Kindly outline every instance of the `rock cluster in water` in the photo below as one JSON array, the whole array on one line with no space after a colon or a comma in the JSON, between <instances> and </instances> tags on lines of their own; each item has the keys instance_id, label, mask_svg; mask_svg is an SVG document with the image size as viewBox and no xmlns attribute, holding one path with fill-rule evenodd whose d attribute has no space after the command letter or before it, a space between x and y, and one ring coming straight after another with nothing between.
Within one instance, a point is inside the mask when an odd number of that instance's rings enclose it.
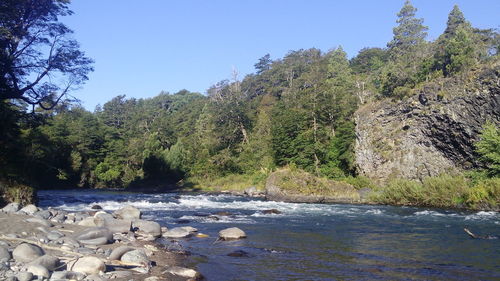
<instances>
[{"instance_id":1,"label":"rock cluster in water","mask_svg":"<svg viewBox=\"0 0 500 281\"><path fill-rule=\"evenodd\" d=\"M177 278L193 280L201 278L200 274L192 269L181 267L174 263L159 265L151 259L162 251L159 245L150 243L160 237L171 238L180 238L189 237L198 231L194 227L186 226L169 229L162 227L156 222L142 219L140 210L132 206L126 206L112 213L107 213L98 206L92 206L92 212L70 212L53 209L42 209L32 205L22 207L16 203L11 203L0 210L0 223L5 226L10 225L10 229L0 229L0 280L22 281L27 280L101 280L116 279L153 281L163 279L152 274L152 267L160 268L154 272L163 277L173 275ZM242 238L246 236L243 231L232 228L229 232L234 237ZM199 237L205 237L202 233Z\"/></svg>"}]
</instances>

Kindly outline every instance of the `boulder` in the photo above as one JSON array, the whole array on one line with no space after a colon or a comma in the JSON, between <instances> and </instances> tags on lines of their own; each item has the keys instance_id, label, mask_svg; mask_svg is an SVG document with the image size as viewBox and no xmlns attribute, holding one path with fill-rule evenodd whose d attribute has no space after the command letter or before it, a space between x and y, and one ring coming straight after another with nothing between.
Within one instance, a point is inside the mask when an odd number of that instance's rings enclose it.
<instances>
[{"instance_id":1,"label":"boulder","mask_svg":"<svg viewBox=\"0 0 500 281\"><path fill-rule=\"evenodd\" d=\"M188 230L182 227L175 227L177 228L173 228L162 234L163 237L168 238L185 238L191 236L191 232Z\"/></svg>"},{"instance_id":2,"label":"boulder","mask_svg":"<svg viewBox=\"0 0 500 281\"><path fill-rule=\"evenodd\" d=\"M176 266L169 266L171 267L167 267L165 271L163 271L163 274L168 273L173 275L180 276L185 278L196 279L200 278L201 276L198 272L192 269Z\"/></svg>"},{"instance_id":3,"label":"boulder","mask_svg":"<svg viewBox=\"0 0 500 281\"><path fill-rule=\"evenodd\" d=\"M265 214L281 214L282 212L276 209L269 209L267 210L263 210L262 213Z\"/></svg>"},{"instance_id":4,"label":"boulder","mask_svg":"<svg viewBox=\"0 0 500 281\"><path fill-rule=\"evenodd\" d=\"M239 239L247 237L246 236L245 232L240 229L236 227L231 227L233 228L228 228L220 231L219 234L219 238L222 240L232 240Z\"/></svg>"},{"instance_id":5,"label":"boulder","mask_svg":"<svg viewBox=\"0 0 500 281\"><path fill-rule=\"evenodd\" d=\"M29 262L34 260L44 255L44 253L43 249L38 246L33 244L23 243L16 247L12 253L13 258L17 261L20 262Z\"/></svg>"},{"instance_id":6,"label":"boulder","mask_svg":"<svg viewBox=\"0 0 500 281\"><path fill-rule=\"evenodd\" d=\"M53 225L52 223L44 219L42 219L37 217L34 217L26 219L27 222L39 224L46 227L52 227Z\"/></svg>"},{"instance_id":7,"label":"boulder","mask_svg":"<svg viewBox=\"0 0 500 281\"><path fill-rule=\"evenodd\" d=\"M29 281L33 279L33 273L25 271L26 272L19 272L16 276L17 280L20 281Z\"/></svg>"},{"instance_id":8,"label":"boulder","mask_svg":"<svg viewBox=\"0 0 500 281\"><path fill-rule=\"evenodd\" d=\"M131 220L117 219L104 219L101 217L96 217L98 218L94 218L94 221L97 226L106 228L112 233L126 233L130 231L132 222Z\"/></svg>"},{"instance_id":9,"label":"boulder","mask_svg":"<svg viewBox=\"0 0 500 281\"><path fill-rule=\"evenodd\" d=\"M113 241L112 233L106 228L98 227L94 227L96 228L90 228L85 230L77 236L75 238L77 241L83 244L90 245L104 245L109 243Z\"/></svg>"},{"instance_id":10,"label":"boulder","mask_svg":"<svg viewBox=\"0 0 500 281\"><path fill-rule=\"evenodd\" d=\"M123 254L124 254L127 252L135 250L135 248L127 246L120 246L114 249L113 250L109 256L108 260L120 260Z\"/></svg>"},{"instance_id":11,"label":"boulder","mask_svg":"<svg viewBox=\"0 0 500 281\"><path fill-rule=\"evenodd\" d=\"M31 204L30 204L28 205L27 205L21 209L19 211L26 214L30 215L34 215L38 210L38 209L35 205Z\"/></svg>"},{"instance_id":12,"label":"boulder","mask_svg":"<svg viewBox=\"0 0 500 281\"><path fill-rule=\"evenodd\" d=\"M49 278L50 274L48 269L41 265L28 265L26 268L27 272L29 272L36 276L47 278Z\"/></svg>"},{"instance_id":13,"label":"boulder","mask_svg":"<svg viewBox=\"0 0 500 281\"><path fill-rule=\"evenodd\" d=\"M20 204L16 202L11 202L13 203L10 203L3 208L2 207L2 212L7 213L14 213L20 210Z\"/></svg>"},{"instance_id":14,"label":"boulder","mask_svg":"<svg viewBox=\"0 0 500 281\"><path fill-rule=\"evenodd\" d=\"M36 217L43 218L41 219L48 220L51 216L51 215L50 211L46 210L42 210L37 212L33 215Z\"/></svg>"},{"instance_id":15,"label":"boulder","mask_svg":"<svg viewBox=\"0 0 500 281\"><path fill-rule=\"evenodd\" d=\"M53 271L60 266L60 262L59 258L49 255L44 255L40 257L39 257L33 261L28 264L29 265L40 265L46 268L51 271Z\"/></svg>"},{"instance_id":16,"label":"boulder","mask_svg":"<svg viewBox=\"0 0 500 281\"><path fill-rule=\"evenodd\" d=\"M102 210L103 208L99 205L94 205L90 208L93 210Z\"/></svg>"},{"instance_id":17,"label":"boulder","mask_svg":"<svg viewBox=\"0 0 500 281\"><path fill-rule=\"evenodd\" d=\"M196 232L199 230L195 228L190 226L182 226L184 227L179 227L187 231L192 232Z\"/></svg>"},{"instance_id":18,"label":"boulder","mask_svg":"<svg viewBox=\"0 0 500 281\"><path fill-rule=\"evenodd\" d=\"M150 263L149 258L148 258L144 249L139 249L135 250L129 251L122 255L120 260L125 263L140 264L146 265Z\"/></svg>"},{"instance_id":19,"label":"boulder","mask_svg":"<svg viewBox=\"0 0 500 281\"><path fill-rule=\"evenodd\" d=\"M86 256L88 257L83 257L76 260L68 263L68 270L85 274L99 274L99 272L105 272L106 267L105 266L104 262L100 259L96 257L90 256Z\"/></svg>"},{"instance_id":20,"label":"boulder","mask_svg":"<svg viewBox=\"0 0 500 281\"><path fill-rule=\"evenodd\" d=\"M253 186L246 188L244 191L244 195L252 197L259 196L261 194L257 189L255 186Z\"/></svg>"},{"instance_id":21,"label":"boulder","mask_svg":"<svg viewBox=\"0 0 500 281\"><path fill-rule=\"evenodd\" d=\"M141 211L138 209L132 206L128 205L112 213L119 219L124 219L129 220L140 219L141 217Z\"/></svg>"},{"instance_id":22,"label":"boulder","mask_svg":"<svg viewBox=\"0 0 500 281\"><path fill-rule=\"evenodd\" d=\"M136 233L146 236L160 237L161 235L161 227L157 222L142 220L134 220L132 223L132 228L134 229L138 228L137 229Z\"/></svg>"},{"instance_id":23,"label":"boulder","mask_svg":"<svg viewBox=\"0 0 500 281\"><path fill-rule=\"evenodd\" d=\"M78 222L77 224L81 226L91 227L95 227L97 226L95 222L95 218L93 217L88 217Z\"/></svg>"},{"instance_id":24,"label":"boulder","mask_svg":"<svg viewBox=\"0 0 500 281\"><path fill-rule=\"evenodd\" d=\"M64 234L58 231L51 231L46 234L46 235L49 240L54 241L60 239L60 238L65 236Z\"/></svg>"},{"instance_id":25,"label":"boulder","mask_svg":"<svg viewBox=\"0 0 500 281\"><path fill-rule=\"evenodd\" d=\"M110 214L103 211L99 211L94 214L94 218L100 218L106 220L110 220L114 219L113 215Z\"/></svg>"},{"instance_id":26,"label":"boulder","mask_svg":"<svg viewBox=\"0 0 500 281\"><path fill-rule=\"evenodd\" d=\"M0 263L7 261L11 259L11 255L7 248L3 246L0 246Z\"/></svg>"}]
</instances>

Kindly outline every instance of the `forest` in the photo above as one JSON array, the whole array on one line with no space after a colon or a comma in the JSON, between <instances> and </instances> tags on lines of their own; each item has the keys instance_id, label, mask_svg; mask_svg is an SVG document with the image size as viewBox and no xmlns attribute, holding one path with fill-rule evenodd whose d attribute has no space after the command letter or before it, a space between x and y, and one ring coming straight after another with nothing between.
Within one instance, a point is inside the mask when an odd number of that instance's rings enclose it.
<instances>
[{"instance_id":1,"label":"forest","mask_svg":"<svg viewBox=\"0 0 500 281\"><path fill-rule=\"evenodd\" d=\"M6 16L6 4L2 4L1 70L0 93L0 176L3 192L12 198L21 196L18 191L9 191L10 186L41 189L58 188L139 188L145 186L155 186L164 191L181 188L215 188L242 189L252 185L262 189L269 174L283 167L303 170L316 176L347 182L359 188L377 186L358 172L354 155L356 136L354 114L359 107L375 102L390 103L404 101L432 82L463 85L486 69L500 72L499 56L500 38L498 30L474 28L456 5L449 14L446 29L435 41L428 41L424 20L416 17L416 8L407 0L398 15L392 38L385 48L367 47L350 59L340 45L325 52L315 48L290 51L282 58L273 59L268 53L255 62L255 73L241 77L236 69L224 80L209 87L205 94L184 90L174 93L162 92L151 98L138 99L120 95L89 112L76 101L66 97L70 86L57 89L63 95L41 94L54 92L53 85L40 85L38 90L33 87L24 92L15 94L20 87L17 81L27 87L33 66L21 66L27 61L13 59L9 22L14 20ZM483 185L474 192L481 200L486 197L497 202L500 195L500 135L497 123L493 120L485 125L476 149L480 164L459 175L472 186ZM79 51L76 43L67 42L61 48L63 54L54 58L54 68L71 76L72 82L83 83L92 68L92 62ZM55 13L46 13L43 22L54 24L52 32L70 32L56 25L57 13L69 13L67 6L50 7ZM397 186L409 189L422 188L422 183L399 182ZM386 203L406 203L400 199L386 199L379 200ZM31 52L36 57L42 53ZM27 33L24 40L31 40Z\"/></svg>"}]
</instances>

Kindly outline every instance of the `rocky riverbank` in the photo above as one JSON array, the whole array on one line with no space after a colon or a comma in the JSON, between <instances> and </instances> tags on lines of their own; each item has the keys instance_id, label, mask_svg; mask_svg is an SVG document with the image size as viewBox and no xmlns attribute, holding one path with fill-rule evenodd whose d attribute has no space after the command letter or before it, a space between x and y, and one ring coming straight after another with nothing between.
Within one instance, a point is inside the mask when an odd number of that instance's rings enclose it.
<instances>
[{"instance_id":1,"label":"rocky riverbank","mask_svg":"<svg viewBox=\"0 0 500 281\"><path fill-rule=\"evenodd\" d=\"M149 281L160 280L195 280L203 278L197 271L185 267L186 255L180 251L170 251L163 245L155 242L159 237L175 238L193 235L197 230L191 227L185 227L168 229L155 222L141 219L141 211L131 206L126 206L112 213L103 212L99 206L93 206L94 212L69 212L53 209L42 209L30 204L22 208L16 203L12 203L1 209L0 215L0 279L13 281L38 280L145 280Z\"/></svg>"}]
</instances>

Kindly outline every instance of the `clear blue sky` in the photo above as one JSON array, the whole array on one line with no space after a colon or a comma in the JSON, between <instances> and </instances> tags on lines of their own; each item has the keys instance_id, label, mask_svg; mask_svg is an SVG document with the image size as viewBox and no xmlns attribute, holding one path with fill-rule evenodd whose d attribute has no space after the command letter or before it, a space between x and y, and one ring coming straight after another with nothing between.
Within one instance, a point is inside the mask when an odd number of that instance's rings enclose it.
<instances>
[{"instance_id":1,"label":"clear blue sky","mask_svg":"<svg viewBox=\"0 0 500 281\"><path fill-rule=\"evenodd\" d=\"M103 104L118 95L123 94L129 97L141 98L155 96L162 90L174 93L182 89L203 93L214 83L229 78L233 67L240 71L240 77L255 71L253 65L268 52L273 60L281 58L289 51L314 47L325 51L341 45L351 58L363 47L383 47L391 40L397 14L405 0L354 0L350 1L318 0L149 0L142 1L118 0L73 0L70 6L75 14L61 20L75 31L74 37L80 42L82 51L95 60L95 71L90 75L89 80L80 90L74 91L73 95L81 100L87 109L93 110L97 104ZM418 8L417 17L423 17L429 29L429 39L435 39L444 30L448 14L454 4L458 4L465 16L477 28L498 28L500 23L500 0L412 0L413 5Z\"/></svg>"}]
</instances>

